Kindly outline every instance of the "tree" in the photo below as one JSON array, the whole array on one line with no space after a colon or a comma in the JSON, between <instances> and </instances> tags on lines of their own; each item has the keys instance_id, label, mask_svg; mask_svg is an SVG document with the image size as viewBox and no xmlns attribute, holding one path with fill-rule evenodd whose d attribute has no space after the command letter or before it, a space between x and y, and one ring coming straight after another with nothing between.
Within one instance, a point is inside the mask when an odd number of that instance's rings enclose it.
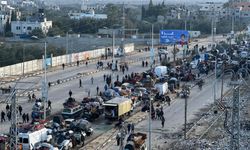
<instances>
[{"instance_id":1,"label":"tree","mask_svg":"<svg viewBox=\"0 0 250 150\"><path fill-rule=\"evenodd\" d=\"M121 18L122 16L122 8L120 8L117 6L113 4L107 4L104 10L104 11L107 15L108 17L106 21L107 21L107 27L111 27L115 24L122 24Z\"/></svg>"},{"instance_id":2,"label":"tree","mask_svg":"<svg viewBox=\"0 0 250 150\"><path fill-rule=\"evenodd\" d=\"M58 35L62 35L63 33L63 32L60 28L56 26L57 27L50 28L48 31L47 36L51 36L52 37Z\"/></svg>"},{"instance_id":3,"label":"tree","mask_svg":"<svg viewBox=\"0 0 250 150\"><path fill-rule=\"evenodd\" d=\"M32 36L37 36L39 38L44 38L45 36L43 32L40 28L37 29L31 30L33 31L29 34Z\"/></svg>"}]
</instances>

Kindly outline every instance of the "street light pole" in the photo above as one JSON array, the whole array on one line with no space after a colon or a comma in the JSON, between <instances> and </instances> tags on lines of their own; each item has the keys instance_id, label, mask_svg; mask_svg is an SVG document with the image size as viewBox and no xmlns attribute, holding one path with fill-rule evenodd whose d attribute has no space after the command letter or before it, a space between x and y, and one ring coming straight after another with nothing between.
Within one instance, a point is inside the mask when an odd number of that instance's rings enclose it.
<instances>
[{"instance_id":1,"label":"street light pole","mask_svg":"<svg viewBox=\"0 0 250 150\"><path fill-rule=\"evenodd\" d=\"M186 141L187 137L187 93L188 95L187 90L186 84L184 87L184 94L185 102L185 106L184 110L185 108L184 117L184 138Z\"/></svg>"},{"instance_id":2,"label":"street light pole","mask_svg":"<svg viewBox=\"0 0 250 150\"><path fill-rule=\"evenodd\" d=\"M149 102L149 108L150 106L149 111L149 124L148 129L149 127L148 131L149 129L149 142L148 147L149 145L149 150L151 150L151 121L152 123L151 117L152 107L151 109L152 105L151 102L152 104L152 97L151 95Z\"/></svg>"},{"instance_id":3,"label":"street light pole","mask_svg":"<svg viewBox=\"0 0 250 150\"><path fill-rule=\"evenodd\" d=\"M214 70L215 70L215 73L214 74L215 74L215 82L214 82L214 104L216 104L218 102L216 101L216 86L217 86L217 56L215 57L215 69ZM217 55L217 54L216 54Z\"/></svg>"},{"instance_id":4,"label":"street light pole","mask_svg":"<svg viewBox=\"0 0 250 150\"><path fill-rule=\"evenodd\" d=\"M43 83L44 81L43 86L43 91L42 93L44 105L44 120L46 120L46 110L47 96L48 96L47 93L48 92L47 89L47 64L46 60L47 56L47 52L46 48L47 50L47 45L45 41L44 57L44 79Z\"/></svg>"},{"instance_id":5,"label":"street light pole","mask_svg":"<svg viewBox=\"0 0 250 150\"><path fill-rule=\"evenodd\" d=\"M25 63L25 48L23 43L23 59L22 72L23 77L24 75L25 65L24 67Z\"/></svg>"},{"instance_id":6,"label":"street light pole","mask_svg":"<svg viewBox=\"0 0 250 150\"><path fill-rule=\"evenodd\" d=\"M153 38L154 34L154 24L152 24L152 34L151 32L152 36L151 39L152 37L151 41L152 39L151 44L151 50L150 54L151 58L151 70L153 68L154 60L154 41L153 43L154 39L154 36Z\"/></svg>"}]
</instances>

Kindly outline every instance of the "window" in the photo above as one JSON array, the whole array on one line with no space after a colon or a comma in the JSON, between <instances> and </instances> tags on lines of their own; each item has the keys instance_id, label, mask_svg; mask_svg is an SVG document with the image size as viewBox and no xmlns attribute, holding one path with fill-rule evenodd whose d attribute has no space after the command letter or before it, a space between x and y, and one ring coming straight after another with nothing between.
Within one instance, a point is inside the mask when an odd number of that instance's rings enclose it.
<instances>
[{"instance_id":1,"label":"window","mask_svg":"<svg viewBox=\"0 0 250 150\"><path fill-rule=\"evenodd\" d=\"M29 139L28 141L28 138L23 138L23 143L28 143Z\"/></svg>"},{"instance_id":2,"label":"window","mask_svg":"<svg viewBox=\"0 0 250 150\"><path fill-rule=\"evenodd\" d=\"M16 30L20 30L22 28L20 26L16 26Z\"/></svg>"},{"instance_id":3,"label":"window","mask_svg":"<svg viewBox=\"0 0 250 150\"><path fill-rule=\"evenodd\" d=\"M29 26L28 25L27 30L31 30L33 29Z\"/></svg>"},{"instance_id":4,"label":"window","mask_svg":"<svg viewBox=\"0 0 250 150\"><path fill-rule=\"evenodd\" d=\"M71 109L66 108L62 111L66 113L71 113Z\"/></svg>"}]
</instances>

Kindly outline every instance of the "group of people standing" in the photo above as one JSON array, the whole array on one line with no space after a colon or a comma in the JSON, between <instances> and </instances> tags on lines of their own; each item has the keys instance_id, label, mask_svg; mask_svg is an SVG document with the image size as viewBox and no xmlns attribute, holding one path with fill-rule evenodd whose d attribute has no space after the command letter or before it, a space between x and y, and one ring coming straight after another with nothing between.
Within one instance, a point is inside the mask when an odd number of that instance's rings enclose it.
<instances>
[{"instance_id":1,"label":"group of people standing","mask_svg":"<svg viewBox=\"0 0 250 150\"><path fill-rule=\"evenodd\" d=\"M11 121L11 115L12 115L11 113L12 109L11 105L7 104L6 107L6 112L2 110L1 113L1 122L5 122L6 120L5 116L7 116L8 121ZM24 123L29 122L29 114L27 113L22 113L23 109L21 105L19 105L18 108L18 113L20 117L22 117L23 124Z\"/></svg>"},{"instance_id":2,"label":"group of people standing","mask_svg":"<svg viewBox=\"0 0 250 150\"><path fill-rule=\"evenodd\" d=\"M124 122L120 127L119 131L116 136L117 146L123 145L124 140L126 136L127 133L128 135L127 141L129 141L131 137L131 136L134 132L134 124L132 123L128 123L127 126L127 131L126 128L124 125Z\"/></svg>"}]
</instances>

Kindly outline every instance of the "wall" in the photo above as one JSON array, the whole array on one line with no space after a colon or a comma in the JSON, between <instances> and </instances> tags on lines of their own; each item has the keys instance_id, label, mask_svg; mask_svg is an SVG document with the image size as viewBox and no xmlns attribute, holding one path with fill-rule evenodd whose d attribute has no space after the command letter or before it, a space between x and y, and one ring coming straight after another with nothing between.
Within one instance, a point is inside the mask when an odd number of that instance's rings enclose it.
<instances>
[{"instance_id":1,"label":"wall","mask_svg":"<svg viewBox=\"0 0 250 150\"><path fill-rule=\"evenodd\" d=\"M35 60L29 61L22 63L20 63L8 66L2 67L0 67L0 77L6 76L20 75L30 73L36 71L42 70L43 66L43 61L42 59L39 59ZM62 65L63 63L65 64L70 63L68 62L75 63L77 60L82 61L87 60L87 58L91 59L100 57L103 54L105 54L105 48L100 48L102 49L99 49L87 51L76 53L71 54L67 55L58 56L56 57L52 57L52 65L53 67ZM134 50L134 44L132 43L130 44L126 44L125 47L125 51L126 53L133 52ZM115 52L116 54L116 49L119 47L115 47Z\"/></svg>"}]
</instances>

